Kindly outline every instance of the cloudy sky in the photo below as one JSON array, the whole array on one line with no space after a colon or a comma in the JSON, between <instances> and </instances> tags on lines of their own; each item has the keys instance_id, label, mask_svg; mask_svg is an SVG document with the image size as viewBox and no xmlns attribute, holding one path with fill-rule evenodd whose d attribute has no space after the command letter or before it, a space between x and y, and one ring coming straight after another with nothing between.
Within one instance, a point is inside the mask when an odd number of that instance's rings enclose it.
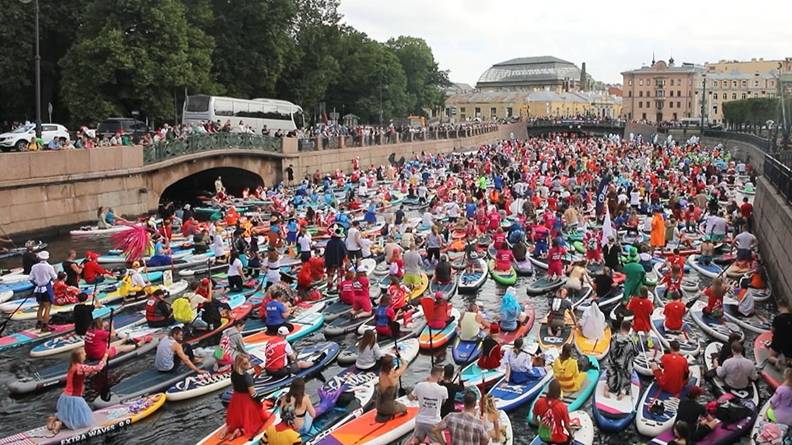
<instances>
[{"instance_id":1,"label":"cloudy sky","mask_svg":"<svg viewBox=\"0 0 792 445\"><path fill-rule=\"evenodd\" d=\"M653 50L658 59L666 59L672 54L677 63L685 61L699 63L724 59L777 58L792 57L792 0L772 0L753 3L759 7L752 8L751 3L707 0L685 0L645 1L615 0L598 1L568 0L561 1L521 0L341 0L341 10L347 23L381 41L400 35L423 37L430 45L441 68L449 70L451 81L475 84L480 74L492 64L521 56L551 55L576 63L587 62L587 70L596 80L621 83L621 71L638 67L651 61Z\"/></svg>"}]
</instances>

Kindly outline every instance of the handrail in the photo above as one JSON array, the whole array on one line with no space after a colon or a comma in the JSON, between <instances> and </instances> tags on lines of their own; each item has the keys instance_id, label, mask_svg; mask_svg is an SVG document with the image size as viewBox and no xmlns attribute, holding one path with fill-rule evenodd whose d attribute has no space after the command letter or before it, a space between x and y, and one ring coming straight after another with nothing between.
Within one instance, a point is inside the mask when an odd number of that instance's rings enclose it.
<instances>
[{"instance_id":1,"label":"handrail","mask_svg":"<svg viewBox=\"0 0 792 445\"><path fill-rule=\"evenodd\" d=\"M206 134L192 135L182 139L162 140L145 147L143 155L145 165L184 155L211 150L238 149L246 149L282 153L282 139L275 137L242 133L216 133L214 134Z\"/></svg>"}]
</instances>

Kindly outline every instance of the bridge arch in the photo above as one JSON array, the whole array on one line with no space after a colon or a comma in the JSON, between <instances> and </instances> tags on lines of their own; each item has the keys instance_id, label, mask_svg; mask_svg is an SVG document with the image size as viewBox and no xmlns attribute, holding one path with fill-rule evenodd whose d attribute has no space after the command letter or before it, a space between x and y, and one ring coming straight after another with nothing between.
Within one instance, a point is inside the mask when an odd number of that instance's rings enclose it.
<instances>
[{"instance_id":1,"label":"bridge arch","mask_svg":"<svg viewBox=\"0 0 792 445\"><path fill-rule=\"evenodd\" d=\"M245 150L232 150L200 155L190 155L191 159L187 158L164 162L159 165L155 164L152 169L145 173L147 200L149 208L157 208L160 201L166 198L181 202L193 198L202 191L214 192L213 182L220 175L228 192L239 197L242 187L271 186L279 182L282 176L282 160L278 157L264 156ZM187 192L192 188L191 196Z\"/></svg>"}]
</instances>

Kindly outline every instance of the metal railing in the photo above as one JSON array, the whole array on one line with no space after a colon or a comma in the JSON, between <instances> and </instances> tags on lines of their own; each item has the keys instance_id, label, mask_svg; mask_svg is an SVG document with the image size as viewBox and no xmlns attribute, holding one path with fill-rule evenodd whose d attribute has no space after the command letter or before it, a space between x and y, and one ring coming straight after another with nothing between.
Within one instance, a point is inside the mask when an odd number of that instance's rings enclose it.
<instances>
[{"instance_id":1,"label":"metal railing","mask_svg":"<svg viewBox=\"0 0 792 445\"><path fill-rule=\"evenodd\" d=\"M144 164L149 164L184 155L206 151L230 149L245 149L270 152L282 152L282 138L242 133L217 133L210 134L191 135L184 139L164 140L144 147Z\"/></svg>"},{"instance_id":2,"label":"metal railing","mask_svg":"<svg viewBox=\"0 0 792 445\"><path fill-rule=\"evenodd\" d=\"M761 137L753 134L747 133L729 131L705 129L703 133L704 137L710 137L735 140L751 144L759 148L762 152L766 153L770 152L770 140Z\"/></svg>"},{"instance_id":3,"label":"metal railing","mask_svg":"<svg viewBox=\"0 0 792 445\"><path fill-rule=\"evenodd\" d=\"M777 191L783 195L788 203L792 203L792 169L781 163L780 161L769 155L765 155L765 159L764 163L763 172L764 177L774 186Z\"/></svg>"}]
</instances>

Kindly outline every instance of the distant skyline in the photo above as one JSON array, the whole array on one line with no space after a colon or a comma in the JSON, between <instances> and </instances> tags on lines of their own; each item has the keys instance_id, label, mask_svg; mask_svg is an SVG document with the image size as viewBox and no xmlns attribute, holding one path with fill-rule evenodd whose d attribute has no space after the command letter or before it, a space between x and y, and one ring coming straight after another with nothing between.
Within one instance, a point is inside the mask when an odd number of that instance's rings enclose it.
<instances>
[{"instance_id":1,"label":"distant skyline","mask_svg":"<svg viewBox=\"0 0 792 445\"><path fill-rule=\"evenodd\" d=\"M341 0L340 10L345 22L381 42L400 35L419 36L428 42L441 69L450 71L450 81L475 85L480 75L493 64L517 57L551 55L579 65L586 61L588 71L596 80L608 83L622 83L621 71L638 68L651 62L653 52L658 60L666 60L673 55L676 63L689 62L701 64L721 60L778 59L792 56L792 2L773 0L766 2L733 4L729 2L668 0L661 2L637 2L626 0L610 0L604 3L573 0L562 2L531 2L516 0L492 0L485 2L470 0L401 0L397 2L385 0Z\"/></svg>"}]
</instances>

